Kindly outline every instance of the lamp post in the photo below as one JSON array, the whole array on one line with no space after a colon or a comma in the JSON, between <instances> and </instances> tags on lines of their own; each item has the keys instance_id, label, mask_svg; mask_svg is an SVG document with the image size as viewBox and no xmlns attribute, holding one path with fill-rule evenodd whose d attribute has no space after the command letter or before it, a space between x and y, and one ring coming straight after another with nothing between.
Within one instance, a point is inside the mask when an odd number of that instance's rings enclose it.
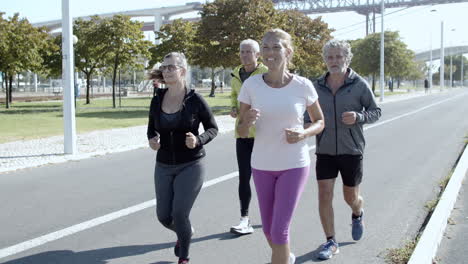
<instances>
[{"instance_id":1,"label":"lamp post","mask_svg":"<svg viewBox=\"0 0 468 264\"><path fill-rule=\"evenodd\" d=\"M62 0L62 55L63 53L62 62L62 81L64 97L63 100L64 138L64 154L74 154L77 152L76 143L76 125L75 118L74 95L74 63L73 40L73 35L72 20L70 13L69 0Z\"/></svg>"},{"instance_id":2,"label":"lamp post","mask_svg":"<svg viewBox=\"0 0 468 264\"><path fill-rule=\"evenodd\" d=\"M445 59L444 50L444 41L443 37L444 23L442 19L441 24L441 40L440 59L440 89L441 91L444 87L444 81L445 83L444 74L444 63L445 65L444 57Z\"/></svg>"},{"instance_id":3,"label":"lamp post","mask_svg":"<svg viewBox=\"0 0 468 264\"><path fill-rule=\"evenodd\" d=\"M450 42L451 46L450 53L450 85L449 87L453 88L453 38L454 37L450 36ZM451 32L455 32L456 29L452 27Z\"/></svg>"},{"instance_id":4,"label":"lamp post","mask_svg":"<svg viewBox=\"0 0 468 264\"><path fill-rule=\"evenodd\" d=\"M461 85L462 89L464 86L464 68L463 70L464 64L464 55L462 52L461 57L461 71L460 75Z\"/></svg>"},{"instance_id":5,"label":"lamp post","mask_svg":"<svg viewBox=\"0 0 468 264\"><path fill-rule=\"evenodd\" d=\"M381 29L380 48L380 102L383 102L384 98L384 87L385 83L384 76L384 15L385 9L384 4L384 0L381 0Z\"/></svg>"}]
</instances>

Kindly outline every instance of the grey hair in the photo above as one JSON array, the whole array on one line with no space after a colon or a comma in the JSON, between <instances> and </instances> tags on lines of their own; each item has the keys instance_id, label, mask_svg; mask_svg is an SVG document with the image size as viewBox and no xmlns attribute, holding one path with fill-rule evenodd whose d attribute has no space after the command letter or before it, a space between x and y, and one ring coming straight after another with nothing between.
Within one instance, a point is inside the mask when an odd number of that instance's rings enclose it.
<instances>
[{"instance_id":1,"label":"grey hair","mask_svg":"<svg viewBox=\"0 0 468 264\"><path fill-rule=\"evenodd\" d=\"M246 39L241 41L239 47L243 46L244 45L248 45L252 47L256 53L259 53L260 51L259 43L256 41L252 39Z\"/></svg>"},{"instance_id":2,"label":"grey hair","mask_svg":"<svg viewBox=\"0 0 468 264\"><path fill-rule=\"evenodd\" d=\"M322 51L322 55L325 60L328 54L328 50L331 48L337 48L341 49L344 53L345 59L348 65L350 64L352 59L353 55L351 51L351 47L349 43L347 41L334 39L330 40L323 46Z\"/></svg>"},{"instance_id":3,"label":"grey hair","mask_svg":"<svg viewBox=\"0 0 468 264\"><path fill-rule=\"evenodd\" d=\"M187 65L187 60L184 54L180 52L170 52L164 56L164 59L169 58L176 58L178 62L178 64L176 65L180 66L186 70L187 70L188 66Z\"/></svg>"}]
</instances>

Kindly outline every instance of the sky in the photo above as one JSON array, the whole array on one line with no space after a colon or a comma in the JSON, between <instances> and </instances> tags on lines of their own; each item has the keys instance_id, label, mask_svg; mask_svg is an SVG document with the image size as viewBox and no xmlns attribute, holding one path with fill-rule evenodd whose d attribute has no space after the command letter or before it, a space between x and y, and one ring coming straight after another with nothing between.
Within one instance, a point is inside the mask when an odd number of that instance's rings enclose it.
<instances>
[{"instance_id":1,"label":"sky","mask_svg":"<svg viewBox=\"0 0 468 264\"><path fill-rule=\"evenodd\" d=\"M409 48L417 52L430 50L432 39L432 49L440 48L441 42L441 21L444 21L444 46L468 45L468 29L467 25L468 3L461 3L407 8L387 9L384 18L384 30L399 31L402 38ZM71 16L76 17L104 13L181 5L195 0L186 1L182 0L111 0L70 0ZM11 16L15 13L19 13L21 17L25 17L32 23L61 19L61 0L0 0L0 12L6 13L5 17ZM309 15L313 17L322 16L322 20L330 25L328 26L337 30L332 35L339 39L356 39L365 37L365 16L352 12L344 12L315 15ZM380 20L380 15L376 14L376 32L380 32L381 27ZM144 18L143 21L151 21L151 18ZM198 1L204 3L204 0Z\"/></svg>"}]
</instances>

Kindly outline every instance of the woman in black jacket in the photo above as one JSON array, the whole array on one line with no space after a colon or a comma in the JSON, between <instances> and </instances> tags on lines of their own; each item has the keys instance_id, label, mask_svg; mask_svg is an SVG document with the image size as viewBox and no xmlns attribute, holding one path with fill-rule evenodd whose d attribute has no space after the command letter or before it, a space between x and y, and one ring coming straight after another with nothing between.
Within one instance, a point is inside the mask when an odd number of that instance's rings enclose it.
<instances>
[{"instance_id":1,"label":"woman in black jacket","mask_svg":"<svg viewBox=\"0 0 468 264\"><path fill-rule=\"evenodd\" d=\"M194 91L187 88L185 78L187 67L186 58L182 53L172 52L165 56L160 68L151 72L150 77L166 84L168 88L164 89L157 89L156 96L153 97L150 108L147 135L150 147L157 152L155 171L154 175L157 204L156 208L158 220L167 228L177 233L177 242L174 248L174 253L179 259L178 263L189 264L189 250L191 238L193 231L189 218L190 212L195 200L199 193L203 184L204 166L201 161L205 154L203 146L216 137L218 130L213 114L203 97ZM198 131L201 122L205 131L200 135Z\"/></svg>"}]
</instances>

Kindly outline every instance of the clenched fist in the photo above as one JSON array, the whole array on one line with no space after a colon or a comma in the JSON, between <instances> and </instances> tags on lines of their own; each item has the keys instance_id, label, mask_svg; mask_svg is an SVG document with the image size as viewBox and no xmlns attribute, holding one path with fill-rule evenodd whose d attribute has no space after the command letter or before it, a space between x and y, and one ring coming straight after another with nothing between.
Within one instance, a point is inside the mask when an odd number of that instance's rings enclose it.
<instances>
[{"instance_id":1,"label":"clenched fist","mask_svg":"<svg viewBox=\"0 0 468 264\"><path fill-rule=\"evenodd\" d=\"M186 133L186 136L185 143L188 148L191 149L195 148L197 144L197 137L190 132Z\"/></svg>"},{"instance_id":2,"label":"clenched fist","mask_svg":"<svg viewBox=\"0 0 468 264\"><path fill-rule=\"evenodd\" d=\"M258 109L252 108L251 109L250 108L246 114L246 122L250 128L251 125L252 126L253 126L260 116L260 111Z\"/></svg>"},{"instance_id":3,"label":"clenched fist","mask_svg":"<svg viewBox=\"0 0 468 264\"><path fill-rule=\"evenodd\" d=\"M342 115L342 122L347 125L352 125L356 123L357 116L356 112L351 111L349 112L343 112Z\"/></svg>"},{"instance_id":4,"label":"clenched fist","mask_svg":"<svg viewBox=\"0 0 468 264\"><path fill-rule=\"evenodd\" d=\"M285 129L286 137L287 142L291 144L297 143L298 142L306 138L306 135L304 134L304 130L295 128L290 128L292 129L287 128L289 129Z\"/></svg>"},{"instance_id":5,"label":"clenched fist","mask_svg":"<svg viewBox=\"0 0 468 264\"><path fill-rule=\"evenodd\" d=\"M156 151L160 148L160 139L158 135L154 137L149 140L149 144L150 148Z\"/></svg>"},{"instance_id":6,"label":"clenched fist","mask_svg":"<svg viewBox=\"0 0 468 264\"><path fill-rule=\"evenodd\" d=\"M237 118L238 112L237 108L233 107L231 109L230 116L234 118Z\"/></svg>"}]
</instances>

